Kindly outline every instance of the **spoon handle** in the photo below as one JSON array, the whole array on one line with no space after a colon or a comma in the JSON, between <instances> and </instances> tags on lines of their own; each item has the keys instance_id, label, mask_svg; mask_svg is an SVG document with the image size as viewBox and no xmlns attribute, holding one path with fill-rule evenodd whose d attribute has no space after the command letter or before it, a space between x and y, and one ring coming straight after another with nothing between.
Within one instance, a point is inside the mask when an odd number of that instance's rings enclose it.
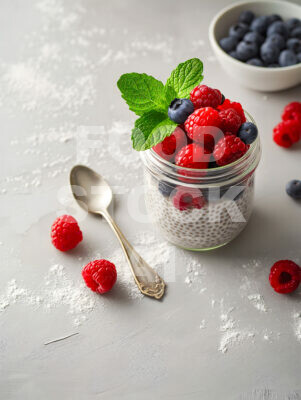
<instances>
[{"instance_id":1,"label":"spoon handle","mask_svg":"<svg viewBox=\"0 0 301 400\"><path fill-rule=\"evenodd\" d=\"M128 241L123 234L120 229L111 216L108 212L101 212L101 214L106 220L112 229L115 233L118 239L125 254L127 260L130 266L134 279L140 291L145 295L159 299L164 295L165 285L164 281L157 273L154 269L153 270L136 251Z\"/></svg>"}]
</instances>

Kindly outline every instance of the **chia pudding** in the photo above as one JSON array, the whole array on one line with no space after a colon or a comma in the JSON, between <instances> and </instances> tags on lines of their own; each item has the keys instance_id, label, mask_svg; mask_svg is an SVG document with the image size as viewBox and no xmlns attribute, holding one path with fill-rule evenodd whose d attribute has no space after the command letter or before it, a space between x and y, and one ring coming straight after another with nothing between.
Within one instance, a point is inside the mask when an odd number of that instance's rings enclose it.
<instances>
[{"instance_id":1,"label":"chia pudding","mask_svg":"<svg viewBox=\"0 0 301 400\"><path fill-rule=\"evenodd\" d=\"M234 239L245 227L250 217L253 207L254 181L254 176L252 176L243 183L242 192L233 200L221 197L220 199L209 201L200 209L194 208L181 211L174 206L172 196L164 196L158 189L159 182L148 174L145 175L145 200L148 213L152 221L167 240L176 245L188 249L203 250L210 249L222 246Z\"/></svg>"}]
</instances>

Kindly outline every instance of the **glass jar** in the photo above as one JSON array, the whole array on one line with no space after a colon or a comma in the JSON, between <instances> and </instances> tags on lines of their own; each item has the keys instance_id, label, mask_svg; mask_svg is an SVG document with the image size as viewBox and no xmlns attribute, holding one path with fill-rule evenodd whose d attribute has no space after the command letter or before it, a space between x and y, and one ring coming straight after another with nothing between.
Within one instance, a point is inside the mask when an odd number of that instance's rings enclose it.
<instances>
[{"instance_id":1,"label":"glass jar","mask_svg":"<svg viewBox=\"0 0 301 400\"><path fill-rule=\"evenodd\" d=\"M225 245L234 239L245 227L250 217L253 207L254 177L261 155L260 141L258 136L243 157L233 163L223 167L201 170L178 167L162 158L151 149L140 154L145 168L145 200L148 213L152 221L166 239L173 244L186 249L198 251L214 249ZM192 204L184 207L179 206L177 194L180 190L184 196L185 204ZM248 120L254 123L253 118L246 113Z\"/></svg>"}]
</instances>

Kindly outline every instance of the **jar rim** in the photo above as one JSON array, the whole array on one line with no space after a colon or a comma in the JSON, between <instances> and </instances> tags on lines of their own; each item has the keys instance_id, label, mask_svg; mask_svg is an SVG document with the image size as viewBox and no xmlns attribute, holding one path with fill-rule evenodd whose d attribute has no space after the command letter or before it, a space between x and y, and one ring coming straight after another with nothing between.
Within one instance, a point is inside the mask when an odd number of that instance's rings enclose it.
<instances>
[{"instance_id":1,"label":"jar rim","mask_svg":"<svg viewBox=\"0 0 301 400\"><path fill-rule=\"evenodd\" d=\"M239 159L230 164L221 167L202 169L196 169L176 166L170 162L161 157L152 149L142 152L141 157L143 162L147 167L155 172L163 174L170 180L181 180L181 184L182 186L183 176L185 176L185 180L189 184L196 184L199 186L217 183L227 181L228 185L232 181L241 180L246 175L256 168L260 160L261 154L260 137L258 135L255 141L250 146L247 152ZM244 110L248 121L256 124L252 116L248 112Z\"/></svg>"}]
</instances>

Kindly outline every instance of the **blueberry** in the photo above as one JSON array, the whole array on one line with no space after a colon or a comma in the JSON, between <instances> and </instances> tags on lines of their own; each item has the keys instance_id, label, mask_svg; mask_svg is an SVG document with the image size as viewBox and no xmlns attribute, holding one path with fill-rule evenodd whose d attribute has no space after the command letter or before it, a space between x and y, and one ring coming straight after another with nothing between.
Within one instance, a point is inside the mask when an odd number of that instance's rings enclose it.
<instances>
[{"instance_id":1,"label":"blueberry","mask_svg":"<svg viewBox=\"0 0 301 400\"><path fill-rule=\"evenodd\" d=\"M272 43L278 47L280 51L286 47L286 45L284 37L277 33L275 33L268 37L266 41Z\"/></svg>"},{"instance_id":2,"label":"blueberry","mask_svg":"<svg viewBox=\"0 0 301 400\"><path fill-rule=\"evenodd\" d=\"M194 111L194 107L192 102L188 99L181 99L175 98L171 103L168 110L168 116L170 119L178 124L181 124L185 122L189 115L193 113Z\"/></svg>"},{"instance_id":3,"label":"blueberry","mask_svg":"<svg viewBox=\"0 0 301 400\"><path fill-rule=\"evenodd\" d=\"M301 199L301 181L299 180L291 180L293 181L288 182L286 186L286 191L288 195L295 199Z\"/></svg>"},{"instance_id":4,"label":"blueberry","mask_svg":"<svg viewBox=\"0 0 301 400\"><path fill-rule=\"evenodd\" d=\"M257 32L255 31L250 32L246 33L244 37L243 36L243 41L245 41L247 43L256 43L257 45L261 45L264 41L265 40L263 36Z\"/></svg>"},{"instance_id":5,"label":"blueberry","mask_svg":"<svg viewBox=\"0 0 301 400\"><path fill-rule=\"evenodd\" d=\"M239 60L239 58L237 53L234 49L234 51L231 51L229 54L230 56L238 60Z\"/></svg>"},{"instance_id":6,"label":"blueberry","mask_svg":"<svg viewBox=\"0 0 301 400\"><path fill-rule=\"evenodd\" d=\"M247 25L243 23L238 23L238 24L231 26L229 30L229 35L232 36L236 37L238 39L242 39L244 35L248 32L249 28L248 25Z\"/></svg>"},{"instance_id":7,"label":"blueberry","mask_svg":"<svg viewBox=\"0 0 301 400\"><path fill-rule=\"evenodd\" d=\"M291 31L296 28L299 27L301 27L301 20L297 18L291 18L285 22L286 25L289 30L290 31Z\"/></svg>"},{"instance_id":8,"label":"blueberry","mask_svg":"<svg viewBox=\"0 0 301 400\"><path fill-rule=\"evenodd\" d=\"M277 62L280 52L279 48L275 45L267 41L261 46L260 50L261 58L266 64L271 64Z\"/></svg>"},{"instance_id":9,"label":"blueberry","mask_svg":"<svg viewBox=\"0 0 301 400\"><path fill-rule=\"evenodd\" d=\"M268 26L268 17L266 16L262 16L255 18L252 22L250 28L253 31L255 31L259 33L260 34L265 34Z\"/></svg>"},{"instance_id":10,"label":"blueberry","mask_svg":"<svg viewBox=\"0 0 301 400\"><path fill-rule=\"evenodd\" d=\"M225 97L222 93L222 99L221 104L223 104L225 100Z\"/></svg>"},{"instance_id":11,"label":"blueberry","mask_svg":"<svg viewBox=\"0 0 301 400\"><path fill-rule=\"evenodd\" d=\"M165 197L169 197L175 188L177 186L173 184L165 181L160 181L158 187L159 190L161 194Z\"/></svg>"},{"instance_id":12,"label":"blueberry","mask_svg":"<svg viewBox=\"0 0 301 400\"><path fill-rule=\"evenodd\" d=\"M236 46L237 46L238 40L237 38L233 36L229 36L229 37L222 38L219 43L221 48L226 52L228 53L234 50L235 50Z\"/></svg>"},{"instance_id":13,"label":"blueberry","mask_svg":"<svg viewBox=\"0 0 301 400\"><path fill-rule=\"evenodd\" d=\"M262 67L264 66L263 62L258 58L251 58L253 59L249 59L246 63L250 65Z\"/></svg>"},{"instance_id":14,"label":"blueberry","mask_svg":"<svg viewBox=\"0 0 301 400\"><path fill-rule=\"evenodd\" d=\"M296 53L297 53L301 52L301 40L296 38L289 38L286 45L287 49L294 51Z\"/></svg>"},{"instance_id":15,"label":"blueberry","mask_svg":"<svg viewBox=\"0 0 301 400\"><path fill-rule=\"evenodd\" d=\"M238 57L241 61L246 61L249 59L256 57L258 53L258 46L254 43L248 43L241 41L237 46L236 50Z\"/></svg>"},{"instance_id":16,"label":"blueberry","mask_svg":"<svg viewBox=\"0 0 301 400\"><path fill-rule=\"evenodd\" d=\"M286 39L288 37L289 33L288 29L284 22L280 21L276 21L269 26L267 32L267 36L270 36L276 33L281 35L282 36Z\"/></svg>"},{"instance_id":17,"label":"blueberry","mask_svg":"<svg viewBox=\"0 0 301 400\"><path fill-rule=\"evenodd\" d=\"M281 66L277 63L273 63L266 66L269 68L278 68Z\"/></svg>"},{"instance_id":18,"label":"blueberry","mask_svg":"<svg viewBox=\"0 0 301 400\"><path fill-rule=\"evenodd\" d=\"M244 143L249 145L255 141L258 135L258 130L255 124L254 124L250 122L244 122L240 127L237 135Z\"/></svg>"},{"instance_id":19,"label":"blueberry","mask_svg":"<svg viewBox=\"0 0 301 400\"><path fill-rule=\"evenodd\" d=\"M281 67L285 67L297 64L297 58L295 54L292 50L283 50L280 54L279 59L279 63Z\"/></svg>"},{"instance_id":20,"label":"blueberry","mask_svg":"<svg viewBox=\"0 0 301 400\"><path fill-rule=\"evenodd\" d=\"M269 25L277 21L283 21L281 17L282 16L280 16L277 14L273 14L268 16L268 21Z\"/></svg>"},{"instance_id":21,"label":"blueberry","mask_svg":"<svg viewBox=\"0 0 301 400\"><path fill-rule=\"evenodd\" d=\"M250 25L253 20L255 17L254 13L252 11L246 10L244 11L242 11L239 17L239 22L249 25Z\"/></svg>"},{"instance_id":22,"label":"blueberry","mask_svg":"<svg viewBox=\"0 0 301 400\"><path fill-rule=\"evenodd\" d=\"M290 37L294 38L301 39L301 27L296 27L298 28L294 28L291 32Z\"/></svg>"}]
</instances>

